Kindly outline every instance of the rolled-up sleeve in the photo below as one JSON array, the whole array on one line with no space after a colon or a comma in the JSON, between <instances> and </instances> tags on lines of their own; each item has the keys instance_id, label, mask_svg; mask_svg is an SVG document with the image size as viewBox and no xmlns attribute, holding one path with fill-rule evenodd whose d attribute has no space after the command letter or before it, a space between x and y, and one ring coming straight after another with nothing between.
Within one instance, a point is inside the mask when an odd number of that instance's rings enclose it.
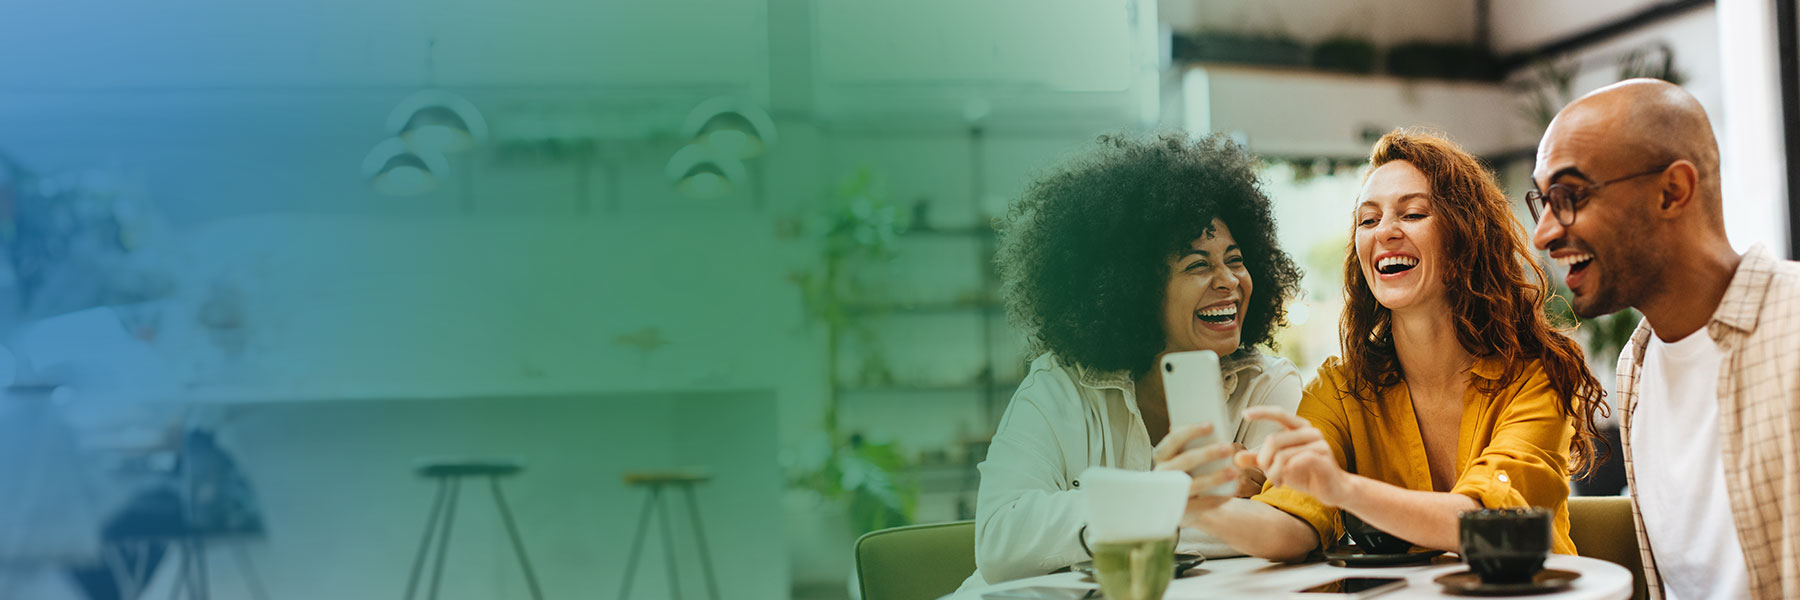
<instances>
[{"instance_id":1,"label":"rolled-up sleeve","mask_svg":"<svg viewBox=\"0 0 1800 600\"><path fill-rule=\"evenodd\" d=\"M1533 506L1554 509L1566 502L1569 491L1567 480L1568 449L1574 434L1573 426L1557 407L1563 399L1551 387L1542 369L1533 369L1496 419L1489 445L1467 464L1464 471L1450 492L1467 496L1486 508L1520 508ZM1573 554L1575 548L1567 542L1566 526L1558 537L1556 552Z\"/></svg>"},{"instance_id":2,"label":"rolled-up sleeve","mask_svg":"<svg viewBox=\"0 0 1800 600\"><path fill-rule=\"evenodd\" d=\"M1341 468L1354 472L1354 466L1349 464L1347 451L1350 441L1346 416L1342 411L1336 379L1326 374L1332 369L1329 363L1321 371L1321 375L1305 388L1296 414L1305 419L1320 431ZM1267 504L1305 521L1319 537L1319 550L1327 549L1344 534L1338 509L1324 504L1312 496L1285 486L1265 485L1263 492L1251 498Z\"/></svg>"},{"instance_id":3,"label":"rolled-up sleeve","mask_svg":"<svg viewBox=\"0 0 1800 600\"><path fill-rule=\"evenodd\" d=\"M1043 574L1087 559L1076 536L1085 519L1081 493L1065 480L1065 461L1056 432L1042 405L1047 395L1076 393L1071 382L1041 371L1020 386L1000 422L985 461L979 465L980 476L975 535L975 555L978 573L989 584Z\"/></svg>"}]
</instances>

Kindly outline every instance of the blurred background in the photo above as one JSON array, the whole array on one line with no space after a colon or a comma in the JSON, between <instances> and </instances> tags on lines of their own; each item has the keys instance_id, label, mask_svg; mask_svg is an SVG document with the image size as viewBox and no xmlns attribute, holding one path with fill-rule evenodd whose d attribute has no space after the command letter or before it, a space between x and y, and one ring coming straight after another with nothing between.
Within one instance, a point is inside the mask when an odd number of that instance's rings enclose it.
<instances>
[{"instance_id":1,"label":"blurred background","mask_svg":"<svg viewBox=\"0 0 1800 600\"><path fill-rule=\"evenodd\" d=\"M846 598L854 595L852 541L875 528L972 518L985 445L1030 357L998 303L993 222L1035 175L1110 131L1223 132L1258 154L1284 246L1309 274L1278 349L1308 373L1335 351L1341 263L1368 145L1395 126L1436 127L1485 160L1516 199L1527 189L1536 144L1551 115L1578 95L1628 76L1681 83L1705 105L1722 142L1729 232L1740 251L1759 242L1790 258L1796 145L1795 2L1614 0L922 0L888 4L818 0L673 0L662 2L396 0L287 3L74 1L9 6L0 29L0 403L0 598L389 598L436 589L443 598L613 597ZM1636 315L1583 322L1577 329L1603 382Z\"/></svg>"}]
</instances>

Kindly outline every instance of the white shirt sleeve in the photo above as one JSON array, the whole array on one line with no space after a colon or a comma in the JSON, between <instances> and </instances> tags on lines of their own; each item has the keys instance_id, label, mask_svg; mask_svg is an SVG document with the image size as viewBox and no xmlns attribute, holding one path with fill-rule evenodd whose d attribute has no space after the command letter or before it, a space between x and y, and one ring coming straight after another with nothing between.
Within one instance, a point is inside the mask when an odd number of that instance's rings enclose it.
<instances>
[{"instance_id":1,"label":"white shirt sleeve","mask_svg":"<svg viewBox=\"0 0 1800 600\"><path fill-rule=\"evenodd\" d=\"M1303 388L1299 371L1291 361L1277 357L1265 357L1262 373L1246 382L1244 408L1263 406L1274 407L1289 415L1296 414ZM1280 424L1264 421L1260 421L1248 425L1241 441L1249 448L1259 448L1266 437L1281 430Z\"/></svg>"},{"instance_id":2,"label":"white shirt sleeve","mask_svg":"<svg viewBox=\"0 0 1800 600\"><path fill-rule=\"evenodd\" d=\"M978 576L989 584L1039 575L1089 559L1078 542L1077 533L1085 521L1083 501L1075 481L1067 481L1063 442L1086 444L1086 440L1059 440L1056 424L1044 409L1058 395L1077 394L1072 382L1057 369L1036 372L1015 393L991 443L986 460L978 466L981 474L976 520L975 553ZM1062 426L1082 426L1080 421Z\"/></svg>"}]
</instances>

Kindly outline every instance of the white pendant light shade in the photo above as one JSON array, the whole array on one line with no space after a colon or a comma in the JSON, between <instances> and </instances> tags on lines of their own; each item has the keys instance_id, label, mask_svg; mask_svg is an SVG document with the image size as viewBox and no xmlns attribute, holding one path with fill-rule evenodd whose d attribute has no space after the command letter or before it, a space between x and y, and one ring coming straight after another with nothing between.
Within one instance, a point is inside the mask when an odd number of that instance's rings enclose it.
<instances>
[{"instance_id":1,"label":"white pendant light shade","mask_svg":"<svg viewBox=\"0 0 1800 600\"><path fill-rule=\"evenodd\" d=\"M726 196L748 179L747 172L741 162L729 156L719 156L709 148L698 144L690 144L675 153L666 166L665 174L682 196L695 199L714 199Z\"/></svg>"},{"instance_id":2,"label":"white pendant light shade","mask_svg":"<svg viewBox=\"0 0 1800 600\"><path fill-rule=\"evenodd\" d=\"M688 115L682 131L693 144L707 146L718 156L747 159L761 155L778 142L778 134L773 121L766 112L756 105L743 99L728 97L716 97L698 104Z\"/></svg>"},{"instance_id":3,"label":"white pendant light shade","mask_svg":"<svg viewBox=\"0 0 1800 600\"><path fill-rule=\"evenodd\" d=\"M443 90L427 89L415 93L398 104L387 120L387 129L405 142L410 149L423 153L449 153L469 150L487 139L488 129L485 119L472 103L460 96Z\"/></svg>"},{"instance_id":4,"label":"white pendant light shade","mask_svg":"<svg viewBox=\"0 0 1800 600\"><path fill-rule=\"evenodd\" d=\"M433 152L414 152L401 138L389 138L377 144L365 158L362 167L364 174L376 190L384 194L395 196L412 196L426 193L436 188L442 178L448 171L448 163L441 155Z\"/></svg>"}]
</instances>

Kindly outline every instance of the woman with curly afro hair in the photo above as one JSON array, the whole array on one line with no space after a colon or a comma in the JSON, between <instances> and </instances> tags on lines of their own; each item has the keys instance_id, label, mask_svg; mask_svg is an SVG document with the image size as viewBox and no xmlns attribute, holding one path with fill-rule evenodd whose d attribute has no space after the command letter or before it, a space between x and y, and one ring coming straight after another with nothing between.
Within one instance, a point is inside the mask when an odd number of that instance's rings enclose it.
<instances>
[{"instance_id":1,"label":"woman with curly afro hair","mask_svg":"<svg viewBox=\"0 0 1800 600\"><path fill-rule=\"evenodd\" d=\"M963 587L1044 574L1089 559L1077 537L1084 522L1079 473L1095 465L1148 472L1154 466L1189 469L1229 455L1234 447L1255 446L1278 426L1243 424L1240 415L1247 407L1266 406L1292 414L1300 399L1300 376L1291 361L1262 354L1254 347L1270 343L1275 329L1285 324L1284 304L1297 294L1300 274L1290 257L1277 247L1275 225L1249 154L1221 136L1193 139L1179 132L1140 137L1102 136L1097 147L1035 181L1011 209L998 258L1010 318L1027 333L1037 355L1001 421L981 470L976 526L976 571ZM1171 432L1157 359L1166 352L1210 350L1220 355L1227 412L1236 430L1221 433L1226 442L1187 452L1157 446ZM1237 481L1242 496L1260 490L1260 472L1223 467L1198 476L1195 489ZM1217 556L1237 553L1199 531L1184 531L1179 550Z\"/></svg>"}]
</instances>

